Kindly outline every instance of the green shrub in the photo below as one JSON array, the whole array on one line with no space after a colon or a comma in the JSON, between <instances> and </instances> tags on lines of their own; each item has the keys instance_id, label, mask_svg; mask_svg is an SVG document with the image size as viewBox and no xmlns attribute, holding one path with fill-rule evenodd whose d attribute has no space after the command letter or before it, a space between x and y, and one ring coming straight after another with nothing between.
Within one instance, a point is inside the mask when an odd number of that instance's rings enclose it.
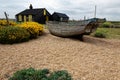
<instances>
[{"instance_id":1,"label":"green shrub","mask_svg":"<svg viewBox=\"0 0 120 80\"><path fill-rule=\"evenodd\" d=\"M103 33L101 32L96 32L94 35L95 37L104 38L107 36Z\"/></svg>"},{"instance_id":2,"label":"green shrub","mask_svg":"<svg viewBox=\"0 0 120 80\"><path fill-rule=\"evenodd\" d=\"M110 22L105 22L100 26L104 28L109 28L113 26L114 25Z\"/></svg>"},{"instance_id":3,"label":"green shrub","mask_svg":"<svg viewBox=\"0 0 120 80\"><path fill-rule=\"evenodd\" d=\"M30 69L25 69L18 71L17 72L13 74L13 76L8 79L11 80L72 80L71 76L69 75L67 71L61 71L63 70L59 71L58 71L51 73L50 72L48 69L36 70L33 68L28 68Z\"/></svg>"},{"instance_id":4,"label":"green shrub","mask_svg":"<svg viewBox=\"0 0 120 80\"><path fill-rule=\"evenodd\" d=\"M13 77L9 78L9 80L47 80L47 75L49 72L50 71L46 69L40 70L36 70L33 68L28 68L30 69L25 69L18 71L15 73L14 73Z\"/></svg>"},{"instance_id":5,"label":"green shrub","mask_svg":"<svg viewBox=\"0 0 120 80\"><path fill-rule=\"evenodd\" d=\"M0 43L7 44L19 43L20 42L28 41L30 36L29 32L28 32L24 29L19 27L15 27L9 26L7 27L3 27L5 28L0 29Z\"/></svg>"},{"instance_id":6,"label":"green shrub","mask_svg":"<svg viewBox=\"0 0 120 80\"><path fill-rule=\"evenodd\" d=\"M62 71L56 71L51 74L49 78L49 80L72 80L72 79L68 72L64 70L60 70Z\"/></svg>"},{"instance_id":7,"label":"green shrub","mask_svg":"<svg viewBox=\"0 0 120 80\"><path fill-rule=\"evenodd\" d=\"M93 35L96 37L102 38L106 38L107 36L107 31L103 29L97 29L95 33Z\"/></svg>"}]
</instances>

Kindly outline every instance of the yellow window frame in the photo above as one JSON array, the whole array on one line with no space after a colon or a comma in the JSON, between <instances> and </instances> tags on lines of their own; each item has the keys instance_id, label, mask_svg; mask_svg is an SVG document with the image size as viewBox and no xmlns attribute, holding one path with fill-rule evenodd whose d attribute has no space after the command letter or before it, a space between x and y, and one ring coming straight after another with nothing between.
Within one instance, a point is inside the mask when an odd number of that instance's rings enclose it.
<instances>
[{"instance_id":1,"label":"yellow window frame","mask_svg":"<svg viewBox=\"0 0 120 80\"><path fill-rule=\"evenodd\" d=\"M45 17L46 13L46 10L44 8L44 12L43 14Z\"/></svg>"}]
</instances>

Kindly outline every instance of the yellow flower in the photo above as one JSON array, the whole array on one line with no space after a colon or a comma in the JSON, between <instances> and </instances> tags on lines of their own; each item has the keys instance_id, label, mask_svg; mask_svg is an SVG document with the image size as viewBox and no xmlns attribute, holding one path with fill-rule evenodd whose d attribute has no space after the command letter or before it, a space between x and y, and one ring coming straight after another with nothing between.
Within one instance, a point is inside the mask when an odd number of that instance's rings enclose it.
<instances>
[{"instance_id":1,"label":"yellow flower","mask_svg":"<svg viewBox=\"0 0 120 80\"><path fill-rule=\"evenodd\" d=\"M32 36L37 36L41 34L40 32L43 32L43 25L36 22L25 22L23 23L17 25L17 26L25 28Z\"/></svg>"},{"instance_id":2,"label":"yellow flower","mask_svg":"<svg viewBox=\"0 0 120 80\"><path fill-rule=\"evenodd\" d=\"M7 20L0 20L0 25L3 26L7 26L8 24L7 25ZM17 24L15 22L11 21L9 21L9 25L11 26L15 26Z\"/></svg>"}]
</instances>

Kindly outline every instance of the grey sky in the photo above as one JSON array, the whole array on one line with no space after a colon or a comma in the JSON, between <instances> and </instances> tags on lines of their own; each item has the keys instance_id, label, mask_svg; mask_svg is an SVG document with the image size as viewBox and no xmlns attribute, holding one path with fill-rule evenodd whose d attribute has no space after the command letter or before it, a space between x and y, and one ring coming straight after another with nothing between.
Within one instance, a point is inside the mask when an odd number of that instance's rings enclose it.
<instances>
[{"instance_id":1,"label":"grey sky","mask_svg":"<svg viewBox=\"0 0 120 80\"><path fill-rule=\"evenodd\" d=\"M54 12L58 12L65 13L71 18L69 19L74 19L78 20L83 19L84 16L86 16L86 18L90 18L94 17L94 8L96 4L97 6L97 17L102 18L106 18L108 20L114 20L118 21L119 20L120 22L120 0L0 0L0 18L5 18L4 14L5 10L9 15L9 18L15 18L15 14L16 14L26 9L28 9L30 4L34 5L33 6L33 8L45 8L52 14Z\"/></svg>"}]
</instances>

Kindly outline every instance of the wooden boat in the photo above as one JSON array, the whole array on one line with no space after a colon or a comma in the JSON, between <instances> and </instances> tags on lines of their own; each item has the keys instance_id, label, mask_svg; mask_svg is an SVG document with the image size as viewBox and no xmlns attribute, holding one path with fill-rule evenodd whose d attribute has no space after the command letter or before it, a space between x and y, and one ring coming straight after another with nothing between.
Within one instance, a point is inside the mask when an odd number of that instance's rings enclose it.
<instances>
[{"instance_id":1,"label":"wooden boat","mask_svg":"<svg viewBox=\"0 0 120 80\"><path fill-rule=\"evenodd\" d=\"M78 35L89 34L95 31L97 28L99 24L100 20L97 18L92 18L94 19L90 19L81 21L75 21L63 22L59 22L51 21L47 22L48 29L50 33L57 36L66 37Z\"/></svg>"}]
</instances>

